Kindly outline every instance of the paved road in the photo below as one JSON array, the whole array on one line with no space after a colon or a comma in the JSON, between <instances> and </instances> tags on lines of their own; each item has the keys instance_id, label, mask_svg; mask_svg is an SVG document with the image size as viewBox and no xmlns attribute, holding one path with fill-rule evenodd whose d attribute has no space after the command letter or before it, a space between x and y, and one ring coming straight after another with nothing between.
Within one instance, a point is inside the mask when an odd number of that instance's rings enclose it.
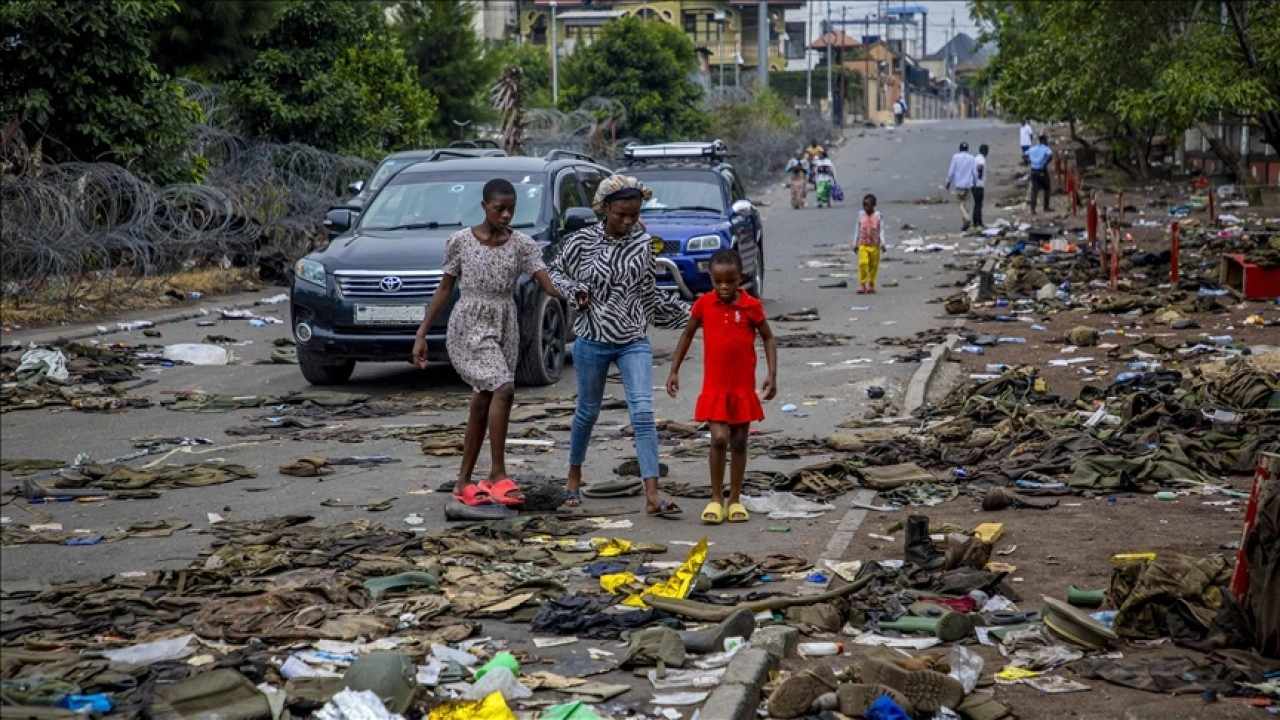
<instances>
[{"instance_id":1,"label":"paved road","mask_svg":"<svg viewBox=\"0 0 1280 720\"><path fill-rule=\"evenodd\" d=\"M792 210L780 182L757 195L765 205L767 276L766 310L772 316L814 306L822 320L809 323L773 323L780 336L806 330L853 335L845 347L780 350L779 396L757 429L797 437L825 436L840 420L867 412L866 386L874 384L899 394L919 364L885 362L902 350L876 346L876 337L909 335L941 325L936 286L962 279L943 268L953 254L907 254L891 249L882 267L880 295L862 297L847 289L820 289L832 273L852 273L851 286L856 286L856 268L816 268L809 265L842 258L863 193L877 193L891 243L959 231L959 217L954 205L917 205L922 197L938 198L950 155L960 141L991 144L995 186L988 191L988 222L1000 216L992 201L1005 193L1017 156L1015 128L981 120L909 125L895 132L883 129L852 130L835 158L846 193L846 202L834 209ZM167 539L135 539L88 547L41 545L3 548L0 579L41 578L52 581L99 578L122 571L184 566L210 543L208 512L233 520L303 512L331 524L361 517L402 529L410 512L423 515L427 531L442 528L446 494L410 495L426 482L435 487L455 476L457 458L426 458L415 443L387 439L340 446L287 440L240 445L223 430L268 412L183 413L156 407L107 416L38 410L7 413L0 418L4 457L109 458L132 451L131 438L154 435L204 437L217 443L202 459L220 457L256 468L260 477L214 487L167 491L157 500L29 506L19 500L4 506L2 514L16 525L37 522L31 511L43 511L66 528L104 531L138 520L183 518L194 526ZM244 321L221 321L215 328L199 327L192 320L161 326L164 343L197 342L212 332L253 343L232 349L240 363L225 367L178 367L145 374L158 382L140 391L158 400L180 390L198 388L212 393L280 395L307 387L294 366L252 364L268 358L272 340L287 333L286 324L253 329ZM702 502L684 499L685 516L677 521L646 518L640 498L587 502L587 510L627 510L634 527L613 534L646 541L695 541L705 532L712 538L712 556L732 550L791 553L817 558L844 511L813 521L754 521L748 525L705 528L696 519ZM466 386L447 368L421 372L404 363L360 366L349 390L382 396L465 397ZM279 475L280 462L307 455L337 456L390 454L403 462L372 470L345 469L319 480ZM611 476L610 468L631 452L618 431L626 422L625 410L603 413L587 467L587 481ZM687 363L682 383L687 392L675 401L655 392L658 417L686 421L691 415L702 368L696 356ZM388 424L465 422L462 412L425 410L419 415L348 422L349 427L373 427ZM567 448L548 453L519 456L511 471L563 474ZM329 497L356 503L396 496L392 509L377 513L320 506ZM674 479L705 483L705 461L670 459ZM570 370L556 387L518 392L520 397L572 395L575 381ZM678 333L659 330L652 335L657 351L673 350ZM754 467L790 470L803 462L762 459ZM137 333L121 333L104 339L131 343L154 342ZM285 304L257 308L287 319ZM16 333L4 341L39 339L41 333ZM799 404L802 417L779 411L785 403ZM664 383L667 364L655 369L655 386ZM766 526L789 526L788 534L761 532ZM954 237L937 241L967 247L967 241ZM5 473L0 483L7 490L16 481ZM567 447L567 432L551 433ZM612 395L621 397L621 386L611 385ZM867 365L845 362L869 357ZM688 549L676 544L672 556Z\"/></svg>"}]
</instances>

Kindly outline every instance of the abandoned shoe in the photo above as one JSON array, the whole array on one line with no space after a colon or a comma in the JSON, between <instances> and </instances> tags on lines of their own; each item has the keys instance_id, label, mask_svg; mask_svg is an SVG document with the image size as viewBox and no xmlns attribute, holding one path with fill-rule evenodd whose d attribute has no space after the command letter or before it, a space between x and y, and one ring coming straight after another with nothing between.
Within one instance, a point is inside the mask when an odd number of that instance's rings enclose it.
<instances>
[{"instance_id":1,"label":"abandoned shoe","mask_svg":"<svg viewBox=\"0 0 1280 720\"><path fill-rule=\"evenodd\" d=\"M883 696L887 696L896 704L910 714L914 714L913 706L907 698L897 691L885 685L867 684L841 684L836 691L840 713L854 717L864 717L876 700Z\"/></svg>"},{"instance_id":2,"label":"abandoned shoe","mask_svg":"<svg viewBox=\"0 0 1280 720\"><path fill-rule=\"evenodd\" d=\"M768 712L773 717L786 720L800 717L808 713L811 707L823 694L836 690L839 684L833 670L825 665L816 668L800 672L782 681L770 695L767 701Z\"/></svg>"},{"instance_id":3,"label":"abandoned shoe","mask_svg":"<svg viewBox=\"0 0 1280 720\"><path fill-rule=\"evenodd\" d=\"M904 553L904 559L906 563L915 565L923 570L932 570L940 568L945 561L945 556L935 545L929 535L929 521L927 516L913 515L907 519Z\"/></svg>"},{"instance_id":4,"label":"abandoned shoe","mask_svg":"<svg viewBox=\"0 0 1280 720\"><path fill-rule=\"evenodd\" d=\"M742 609L736 611L717 626L706 630L681 632L680 636L688 652L698 654L711 654L725 651L724 642L727 638L739 637L745 640L750 638L756 627L753 611Z\"/></svg>"},{"instance_id":5,"label":"abandoned shoe","mask_svg":"<svg viewBox=\"0 0 1280 720\"><path fill-rule=\"evenodd\" d=\"M638 459L633 458L623 462L614 468L614 473L622 477L641 477L641 472ZM663 478L667 477L670 469L666 463L659 463L659 476Z\"/></svg>"},{"instance_id":6,"label":"abandoned shoe","mask_svg":"<svg viewBox=\"0 0 1280 720\"><path fill-rule=\"evenodd\" d=\"M861 673L864 682L873 685L887 685L905 696L916 712L932 714L942 707L955 708L964 698L964 689L959 681L946 674L929 670L908 671L892 663L870 659L863 663Z\"/></svg>"},{"instance_id":7,"label":"abandoned shoe","mask_svg":"<svg viewBox=\"0 0 1280 720\"><path fill-rule=\"evenodd\" d=\"M951 666L945 654L935 652L912 658L904 657L887 657L883 658L907 671L930 670L946 674L950 672Z\"/></svg>"}]
</instances>

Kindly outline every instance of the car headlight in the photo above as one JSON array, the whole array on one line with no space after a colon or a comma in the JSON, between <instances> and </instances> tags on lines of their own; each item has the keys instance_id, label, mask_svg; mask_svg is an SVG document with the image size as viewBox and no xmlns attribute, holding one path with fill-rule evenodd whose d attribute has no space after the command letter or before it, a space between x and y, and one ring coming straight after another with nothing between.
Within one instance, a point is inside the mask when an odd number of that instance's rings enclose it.
<instances>
[{"instance_id":1,"label":"car headlight","mask_svg":"<svg viewBox=\"0 0 1280 720\"><path fill-rule=\"evenodd\" d=\"M326 272L322 263L314 260L304 259L299 259L295 265L295 274L298 279L323 287L326 285Z\"/></svg>"},{"instance_id":2,"label":"car headlight","mask_svg":"<svg viewBox=\"0 0 1280 720\"><path fill-rule=\"evenodd\" d=\"M722 241L720 235L705 235L691 238L686 245L686 251L692 252L697 251L717 250L720 249Z\"/></svg>"}]
</instances>

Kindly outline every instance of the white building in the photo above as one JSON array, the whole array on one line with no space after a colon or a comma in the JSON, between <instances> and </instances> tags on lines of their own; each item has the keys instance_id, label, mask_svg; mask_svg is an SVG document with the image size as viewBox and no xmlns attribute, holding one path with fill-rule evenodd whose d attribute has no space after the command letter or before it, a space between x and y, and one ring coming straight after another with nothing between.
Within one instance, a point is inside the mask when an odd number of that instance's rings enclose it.
<instances>
[{"instance_id":1,"label":"white building","mask_svg":"<svg viewBox=\"0 0 1280 720\"><path fill-rule=\"evenodd\" d=\"M472 23L474 31L484 41L498 42L510 37L514 37L518 23L518 0L469 0L475 7L476 11Z\"/></svg>"}]
</instances>

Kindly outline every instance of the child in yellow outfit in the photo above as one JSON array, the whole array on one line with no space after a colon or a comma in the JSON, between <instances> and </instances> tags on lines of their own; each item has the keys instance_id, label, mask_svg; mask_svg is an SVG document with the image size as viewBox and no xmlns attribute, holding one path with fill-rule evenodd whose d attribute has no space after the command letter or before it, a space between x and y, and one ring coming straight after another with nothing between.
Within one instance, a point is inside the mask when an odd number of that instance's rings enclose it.
<instances>
[{"instance_id":1,"label":"child in yellow outfit","mask_svg":"<svg viewBox=\"0 0 1280 720\"><path fill-rule=\"evenodd\" d=\"M876 210L877 199L874 194L867 194L863 200L863 208L859 215L855 230L855 236L852 247L856 248L859 262L859 283L858 294L874 293L884 239L882 214Z\"/></svg>"}]
</instances>

